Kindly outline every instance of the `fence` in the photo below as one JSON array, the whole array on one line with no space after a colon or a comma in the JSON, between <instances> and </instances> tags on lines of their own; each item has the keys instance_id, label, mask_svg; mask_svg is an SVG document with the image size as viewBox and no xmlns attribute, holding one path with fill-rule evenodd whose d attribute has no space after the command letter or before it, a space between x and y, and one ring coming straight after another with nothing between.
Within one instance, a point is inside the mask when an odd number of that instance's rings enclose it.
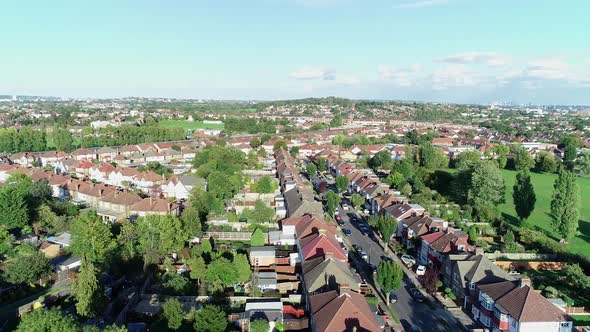
<instances>
[{"instance_id":1,"label":"fence","mask_svg":"<svg viewBox=\"0 0 590 332\"><path fill-rule=\"evenodd\" d=\"M485 255L487 259L494 260L510 260L517 261L515 260L532 261L547 261L556 259L557 255L553 254L548 254L526 253L502 253L498 251L492 253L486 253Z\"/></svg>"},{"instance_id":2,"label":"fence","mask_svg":"<svg viewBox=\"0 0 590 332\"><path fill-rule=\"evenodd\" d=\"M561 270L564 263L562 262L558 262L550 261L546 262L532 261L529 262L525 261L496 261L495 264L505 270L548 270L550 271Z\"/></svg>"},{"instance_id":3,"label":"fence","mask_svg":"<svg viewBox=\"0 0 590 332\"><path fill-rule=\"evenodd\" d=\"M235 241L250 241L252 234L249 232L206 232L203 236L205 239L212 238L220 240Z\"/></svg>"},{"instance_id":4,"label":"fence","mask_svg":"<svg viewBox=\"0 0 590 332\"><path fill-rule=\"evenodd\" d=\"M583 315L590 314L590 308L580 307L566 307L566 313L569 315Z\"/></svg>"}]
</instances>

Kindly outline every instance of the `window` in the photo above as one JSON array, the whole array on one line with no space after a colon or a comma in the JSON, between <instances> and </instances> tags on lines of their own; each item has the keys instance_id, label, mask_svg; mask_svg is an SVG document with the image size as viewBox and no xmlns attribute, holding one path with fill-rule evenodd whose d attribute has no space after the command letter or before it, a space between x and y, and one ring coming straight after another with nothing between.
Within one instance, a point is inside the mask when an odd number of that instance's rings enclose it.
<instances>
[{"instance_id":1,"label":"window","mask_svg":"<svg viewBox=\"0 0 590 332\"><path fill-rule=\"evenodd\" d=\"M470 283L469 285L469 289L472 290L476 289L475 288L475 284L474 283Z\"/></svg>"}]
</instances>

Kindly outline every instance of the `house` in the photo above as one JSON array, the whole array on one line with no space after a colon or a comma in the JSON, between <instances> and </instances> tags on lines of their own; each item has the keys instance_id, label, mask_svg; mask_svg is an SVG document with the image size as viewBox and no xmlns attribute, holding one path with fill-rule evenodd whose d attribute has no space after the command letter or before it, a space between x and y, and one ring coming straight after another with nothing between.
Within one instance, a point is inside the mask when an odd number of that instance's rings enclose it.
<instances>
[{"instance_id":1,"label":"house","mask_svg":"<svg viewBox=\"0 0 590 332\"><path fill-rule=\"evenodd\" d=\"M81 266L81 261L78 257L71 254L67 254L65 255L61 255L54 258L50 261L53 271L64 271L75 270Z\"/></svg>"},{"instance_id":2,"label":"house","mask_svg":"<svg viewBox=\"0 0 590 332\"><path fill-rule=\"evenodd\" d=\"M274 265L276 262L275 246L260 246L258 247L251 247L249 257L251 267L268 267Z\"/></svg>"},{"instance_id":3,"label":"house","mask_svg":"<svg viewBox=\"0 0 590 332\"><path fill-rule=\"evenodd\" d=\"M123 220L131 215L131 206L143 200L140 196L134 193L127 191L120 191L113 191L100 198L96 212L100 216L106 221L113 222L117 222Z\"/></svg>"},{"instance_id":4,"label":"house","mask_svg":"<svg viewBox=\"0 0 590 332\"><path fill-rule=\"evenodd\" d=\"M444 256L451 253L466 252L474 252L474 247L470 246L468 242L468 234L459 230L451 230L447 232L441 231L421 236L421 244L418 259L419 263L423 265L435 265L440 268L444 260Z\"/></svg>"},{"instance_id":5,"label":"house","mask_svg":"<svg viewBox=\"0 0 590 332\"><path fill-rule=\"evenodd\" d=\"M164 196L168 198L183 199L188 199L191 190L196 186L198 186L206 190L206 180L201 178L196 178L192 176L186 175L182 175L177 177L173 177L166 182L161 186L161 190Z\"/></svg>"},{"instance_id":6,"label":"house","mask_svg":"<svg viewBox=\"0 0 590 332\"><path fill-rule=\"evenodd\" d=\"M407 248L410 248L414 246L412 239L417 239L421 236L431 232L446 231L448 226L448 222L443 219L439 218L432 218L426 215L416 215L399 221L398 225L401 225L402 237L403 241Z\"/></svg>"},{"instance_id":7,"label":"house","mask_svg":"<svg viewBox=\"0 0 590 332\"><path fill-rule=\"evenodd\" d=\"M320 229L318 232L308 236L299 240L299 250L303 261L317 257L323 257L326 255L331 256L336 259L346 262L348 261L347 255L333 235L328 233L326 229Z\"/></svg>"},{"instance_id":8,"label":"house","mask_svg":"<svg viewBox=\"0 0 590 332\"><path fill-rule=\"evenodd\" d=\"M80 178L85 178L83 177L89 176L90 170L90 169L94 167L93 163L87 160L81 160L73 166L74 173Z\"/></svg>"},{"instance_id":9,"label":"house","mask_svg":"<svg viewBox=\"0 0 590 332\"><path fill-rule=\"evenodd\" d=\"M269 331L273 329L276 322L283 323L283 303L278 300L267 300L259 300L247 301L245 305L245 311L240 314L239 326L247 330L249 329L249 323L254 320L259 319L264 319L270 322Z\"/></svg>"},{"instance_id":10,"label":"house","mask_svg":"<svg viewBox=\"0 0 590 332\"><path fill-rule=\"evenodd\" d=\"M364 296L349 289L343 287L338 291L330 291L308 297L311 317L311 330L318 332L345 331L356 331L377 332L382 331Z\"/></svg>"},{"instance_id":11,"label":"house","mask_svg":"<svg viewBox=\"0 0 590 332\"><path fill-rule=\"evenodd\" d=\"M60 246L60 248L62 248L69 247L71 243L71 235L69 232L65 232L61 234L56 236L51 236L47 238L47 242L56 244Z\"/></svg>"},{"instance_id":12,"label":"house","mask_svg":"<svg viewBox=\"0 0 590 332\"><path fill-rule=\"evenodd\" d=\"M454 142L453 138L449 137L436 137L432 139L431 144L435 146L441 146L439 147L445 146L447 147L455 145L454 144Z\"/></svg>"},{"instance_id":13,"label":"house","mask_svg":"<svg viewBox=\"0 0 590 332\"><path fill-rule=\"evenodd\" d=\"M557 332L572 332L573 322L569 320L564 312L533 289L527 284L511 281L502 281L496 283L477 286L476 296L477 303L473 305L472 310L473 317L485 327L494 330L528 332L538 331Z\"/></svg>"},{"instance_id":14,"label":"house","mask_svg":"<svg viewBox=\"0 0 590 332\"><path fill-rule=\"evenodd\" d=\"M102 147L97 150L97 156L99 161L108 162L112 161L117 155L117 150L114 149L110 147Z\"/></svg>"},{"instance_id":15,"label":"house","mask_svg":"<svg viewBox=\"0 0 590 332\"><path fill-rule=\"evenodd\" d=\"M177 203L171 202L165 199L149 197L150 198L145 198L138 202L130 206L130 214L135 215L142 217L149 215L179 215L179 206Z\"/></svg>"},{"instance_id":16,"label":"house","mask_svg":"<svg viewBox=\"0 0 590 332\"><path fill-rule=\"evenodd\" d=\"M48 259L52 259L60 255L61 253L61 247L60 245L55 243L51 243L46 241L46 242L41 243L39 247L39 251L45 255Z\"/></svg>"},{"instance_id":17,"label":"house","mask_svg":"<svg viewBox=\"0 0 590 332\"><path fill-rule=\"evenodd\" d=\"M290 190L284 193L285 199L285 203L288 217L295 216L301 216L305 214L319 215L323 215L323 208L322 203L314 200L314 195L313 191L309 188L303 188L295 187Z\"/></svg>"},{"instance_id":18,"label":"house","mask_svg":"<svg viewBox=\"0 0 590 332\"><path fill-rule=\"evenodd\" d=\"M346 286L355 291L360 291L360 280L351 270L347 263L333 258L329 253L323 257L318 257L302 262L303 275L306 292L310 294L315 294L326 291L339 289L342 286Z\"/></svg>"},{"instance_id":19,"label":"house","mask_svg":"<svg viewBox=\"0 0 590 332\"><path fill-rule=\"evenodd\" d=\"M262 291L276 290L277 288L277 273L275 272L252 272L255 274L256 286L258 288Z\"/></svg>"},{"instance_id":20,"label":"house","mask_svg":"<svg viewBox=\"0 0 590 332\"><path fill-rule=\"evenodd\" d=\"M94 160L98 159L96 150L95 149L81 148L71 152L71 154L75 160L79 161L84 160Z\"/></svg>"}]
</instances>

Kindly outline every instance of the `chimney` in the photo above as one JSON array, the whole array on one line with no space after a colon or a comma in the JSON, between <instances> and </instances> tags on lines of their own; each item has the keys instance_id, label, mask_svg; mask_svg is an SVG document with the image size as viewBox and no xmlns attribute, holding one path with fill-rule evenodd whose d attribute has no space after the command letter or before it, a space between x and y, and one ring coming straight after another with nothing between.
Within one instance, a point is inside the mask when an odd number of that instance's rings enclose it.
<instances>
[{"instance_id":1,"label":"chimney","mask_svg":"<svg viewBox=\"0 0 590 332\"><path fill-rule=\"evenodd\" d=\"M531 287L531 280L528 276L522 275L519 281L519 287L522 287L527 286Z\"/></svg>"}]
</instances>

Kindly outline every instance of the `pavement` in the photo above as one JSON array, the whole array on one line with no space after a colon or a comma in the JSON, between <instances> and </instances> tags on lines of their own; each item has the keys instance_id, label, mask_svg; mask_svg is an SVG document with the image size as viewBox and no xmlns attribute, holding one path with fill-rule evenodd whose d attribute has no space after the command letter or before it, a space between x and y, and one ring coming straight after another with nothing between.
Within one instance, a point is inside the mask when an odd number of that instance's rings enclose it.
<instances>
[{"instance_id":1,"label":"pavement","mask_svg":"<svg viewBox=\"0 0 590 332\"><path fill-rule=\"evenodd\" d=\"M420 303L413 300L408 291L418 283L414 273L406 268L404 268L404 277L401 288L395 292L398 299L397 303L389 305L399 320L403 329L407 331L420 331L425 332L430 331L434 332L439 331L460 331L464 329L446 309L436 302L425 303ZM346 211L340 205L339 213L345 224L342 228L348 228L351 232L351 236L345 237L345 241L360 246L368 255L368 264L373 264L378 266L383 257L389 257L398 261L400 260L390 251L386 254L383 249L379 244L377 239L373 240L368 236L363 235L357 227L357 223L351 223L349 214L354 214L358 216L357 220L367 221L356 213L353 209ZM349 249L353 252L353 248Z\"/></svg>"}]
</instances>

